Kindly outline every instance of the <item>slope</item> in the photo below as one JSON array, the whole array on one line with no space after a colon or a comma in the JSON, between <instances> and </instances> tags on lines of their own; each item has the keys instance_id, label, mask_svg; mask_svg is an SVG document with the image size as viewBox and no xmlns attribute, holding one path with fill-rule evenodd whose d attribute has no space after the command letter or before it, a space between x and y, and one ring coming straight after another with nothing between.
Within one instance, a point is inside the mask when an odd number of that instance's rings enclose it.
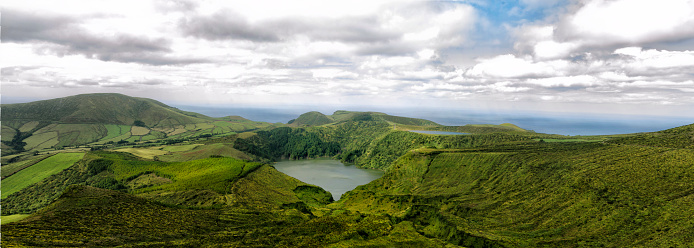
<instances>
[{"instance_id":1,"label":"slope","mask_svg":"<svg viewBox=\"0 0 694 248\"><path fill-rule=\"evenodd\" d=\"M626 247L684 247L694 245L694 190L694 167L694 151L687 149L613 145L596 143L528 143L523 144L495 146L473 149L418 149L399 158L384 177L347 193L334 207L373 213L386 213L414 223L418 232L430 237L437 237L451 243L471 247L599 247L603 246Z\"/></svg>"},{"instance_id":2,"label":"slope","mask_svg":"<svg viewBox=\"0 0 694 248\"><path fill-rule=\"evenodd\" d=\"M317 187L305 184L278 172L270 166L249 163L227 158L216 158L179 163L168 163L138 160L126 154L100 152L87 154L89 158L80 164L93 176L83 181L94 186L108 186L99 183L91 184L100 177L115 179L115 184L124 184L131 189L116 191L81 185L71 185L50 205L20 221L3 225L2 244L9 247L41 246L46 247L81 246L144 246L167 247L175 246L192 247L222 246L237 247L309 247L328 246L339 247L386 246L445 247L444 242L426 237L416 233L411 222L394 223L387 215L367 215L351 211L331 211L323 207L331 201L329 193ZM143 179L168 176L170 180L149 181L143 184L132 184ZM135 194L125 194L124 190Z\"/></svg>"},{"instance_id":3,"label":"slope","mask_svg":"<svg viewBox=\"0 0 694 248\"><path fill-rule=\"evenodd\" d=\"M694 124L691 124L666 130L655 132L631 135L625 137L621 137L610 140L609 143L631 145L652 146L659 147L682 148L694 149Z\"/></svg>"},{"instance_id":4,"label":"slope","mask_svg":"<svg viewBox=\"0 0 694 248\"><path fill-rule=\"evenodd\" d=\"M2 130L3 156L26 151L40 151L89 144L100 145L116 143L121 141L131 143L143 142L167 138L172 139L192 139L204 136L221 135L273 126L269 123L255 122L233 116L215 119L196 113L182 111L151 99L130 97L123 94L86 94L48 100L17 104L2 104Z\"/></svg>"},{"instance_id":5,"label":"slope","mask_svg":"<svg viewBox=\"0 0 694 248\"><path fill-rule=\"evenodd\" d=\"M321 113L316 111L311 111L313 112L308 112L301 115L297 118L288 122L288 124L299 127L304 126L318 126L326 124L332 123L335 121Z\"/></svg>"},{"instance_id":6,"label":"slope","mask_svg":"<svg viewBox=\"0 0 694 248\"><path fill-rule=\"evenodd\" d=\"M131 125L136 121L142 121L147 127L168 126L204 122L210 118L199 114L182 111L168 106L160 102L151 99L130 97L125 95L112 93L103 94L85 94L48 100L16 104L2 104L2 118L4 122L9 122L8 126L19 125L14 122L25 123L33 121L52 123L72 123L77 124L94 123Z\"/></svg>"}]
</instances>

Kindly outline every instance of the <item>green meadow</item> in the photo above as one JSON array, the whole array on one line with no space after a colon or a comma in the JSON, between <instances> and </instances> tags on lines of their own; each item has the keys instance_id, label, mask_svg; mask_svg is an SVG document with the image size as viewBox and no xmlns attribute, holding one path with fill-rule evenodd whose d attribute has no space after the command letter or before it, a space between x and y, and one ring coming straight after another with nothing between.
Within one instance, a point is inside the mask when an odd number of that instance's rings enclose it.
<instances>
[{"instance_id":1,"label":"green meadow","mask_svg":"<svg viewBox=\"0 0 694 248\"><path fill-rule=\"evenodd\" d=\"M84 157L85 153L59 153L42 161L22 170L7 178L2 180L2 199L22 189L40 181L69 167Z\"/></svg>"}]
</instances>

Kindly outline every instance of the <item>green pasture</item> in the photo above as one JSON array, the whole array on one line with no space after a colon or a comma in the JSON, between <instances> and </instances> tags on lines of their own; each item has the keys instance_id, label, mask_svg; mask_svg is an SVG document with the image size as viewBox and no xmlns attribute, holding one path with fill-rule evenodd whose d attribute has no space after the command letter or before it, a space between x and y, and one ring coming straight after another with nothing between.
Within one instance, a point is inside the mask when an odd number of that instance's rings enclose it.
<instances>
[{"instance_id":1,"label":"green pasture","mask_svg":"<svg viewBox=\"0 0 694 248\"><path fill-rule=\"evenodd\" d=\"M20 170L48 156L49 155L40 155L29 159L13 163L7 164L2 165L0 172L3 178L9 175L11 175Z\"/></svg>"},{"instance_id":2,"label":"green pasture","mask_svg":"<svg viewBox=\"0 0 694 248\"><path fill-rule=\"evenodd\" d=\"M14 214L16 215L12 215L0 216L0 224L7 224L13 222L19 221L26 218L27 217L31 215L27 214Z\"/></svg>"},{"instance_id":3,"label":"green pasture","mask_svg":"<svg viewBox=\"0 0 694 248\"><path fill-rule=\"evenodd\" d=\"M2 194L1 198L6 198L7 196L35 183L40 181L69 167L84 157L84 153L59 153L36 164L20 171L13 175L1 181L2 187Z\"/></svg>"},{"instance_id":4,"label":"green pasture","mask_svg":"<svg viewBox=\"0 0 694 248\"><path fill-rule=\"evenodd\" d=\"M251 162L230 158L223 157L221 158L211 158L182 162L153 162L125 160L118 160L111 167L117 180L123 180L147 173L154 173L160 176L172 179L172 183L160 185L144 189L141 191L154 191L158 190L173 191L177 191L201 189L211 189L219 193L227 193L229 182L244 175L262 165L259 163Z\"/></svg>"},{"instance_id":5,"label":"green pasture","mask_svg":"<svg viewBox=\"0 0 694 248\"><path fill-rule=\"evenodd\" d=\"M197 147L203 145L201 144L191 144L189 145L180 145L166 146L161 149L162 150L170 152L182 152L189 151Z\"/></svg>"}]
</instances>

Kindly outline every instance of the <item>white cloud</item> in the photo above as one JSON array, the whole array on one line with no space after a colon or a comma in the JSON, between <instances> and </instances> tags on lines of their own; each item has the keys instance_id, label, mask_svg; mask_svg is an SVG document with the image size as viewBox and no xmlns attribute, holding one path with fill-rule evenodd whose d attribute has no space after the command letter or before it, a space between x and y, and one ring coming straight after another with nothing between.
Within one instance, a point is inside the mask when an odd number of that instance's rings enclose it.
<instances>
[{"instance_id":1,"label":"white cloud","mask_svg":"<svg viewBox=\"0 0 694 248\"><path fill-rule=\"evenodd\" d=\"M496 3L485 1L293 1L225 1L221 0L168 2L163 0L104 2L72 0L58 2L45 0L31 1L8 0L3 3L3 55L10 59L0 60L3 74L3 86L22 94L21 86L61 93L83 91L161 92L162 97L187 97L221 102L302 101L313 99L340 101L373 99L377 102L435 99L442 102L464 100L517 103L521 101L679 104L693 104L694 52L686 44L694 44L694 1L585 0L566 5L558 0L523 0L510 11L518 15L525 13L548 13L545 19L502 23L496 26L480 6L493 7ZM480 28L503 34L492 38L480 37ZM677 43L681 49L663 46L664 42ZM488 49L489 44L509 47ZM504 40L505 31L511 40Z\"/></svg>"},{"instance_id":2,"label":"white cloud","mask_svg":"<svg viewBox=\"0 0 694 248\"><path fill-rule=\"evenodd\" d=\"M533 77L544 77L556 75L560 75L567 67L569 65L567 61L558 60L543 62L534 62L530 56L521 57L517 57L511 54L506 54L483 60L465 73L466 76L475 77L506 78Z\"/></svg>"},{"instance_id":3,"label":"white cloud","mask_svg":"<svg viewBox=\"0 0 694 248\"><path fill-rule=\"evenodd\" d=\"M629 65L630 67L647 69L652 68L658 69L671 68L694 67L694 51L671 51L651 49L645 51L639 47L629 47L625 48L621 48L614 51L615 54L626 55L633 59Z\"/></svg>"},{"instance_id":4,"label":"white cloud","mask_svg":"<svg viewBox=\"0 0 694 248\"><path fill-rule=\"evenodd\" d=\"M671 41L694 36L694 0L673 0L663 1L641 0L616 0L612 1L592 0L586 3L576 12L566 17L558 27L557 31L559 40L577 40L588 46L596 46L638 44L652 42Z\"/></svg>"},{"instance_id":5,"label":"white cloud","mask_svg":"<svg viewBox=\"0 0 694 248\"><path fill-rule=\"evenodd\" d=\"M528 79L525 83L537 85L544 87L565 87L584 86L582 87L592 86L596 84L596 78L592 76L588 75L581 75L577 76L573 76L557 77L534 79Z\"/></svg>"}]
</instances>

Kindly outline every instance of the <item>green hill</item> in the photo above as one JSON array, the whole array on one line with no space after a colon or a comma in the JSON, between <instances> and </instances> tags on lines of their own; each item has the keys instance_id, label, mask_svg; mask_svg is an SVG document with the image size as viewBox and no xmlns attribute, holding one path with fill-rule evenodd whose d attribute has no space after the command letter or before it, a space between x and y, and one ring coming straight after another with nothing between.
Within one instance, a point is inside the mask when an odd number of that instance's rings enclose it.
<instances>
[{"instance_id":1,"label":"green hill","mask_svg":"<svg viewBox=\"0 0 694 248\"><path fill-rule=\"evenodd\" d=\"M4 125L18 128L22 125L34 121L41 123L86 124L92 123L101 124L109 124L132 125L136 121L142 121L146 127L162 127L203 122L211 118L198 114L179 110L152 99L130 97L125 95L112 93L86 94L27 103L11 104L3 104L1 116Z\"/></svg>"},{"instance_id":2,"label":"green hill","mask_svg":"<svg viewBox=\"0 0 694 248\"><path fill-rule=\"evenodd\" d=\"M212 118L199 114L180 110L151 99L131 97L120 94L85 94L61 98L27 103L2 105L2 154L6 155L26 151L40 151L80 145L113 143L121 141L132 143L159 140L166 138L179 140L234 133L272 126L268 123L251 121L237 116L231 116L220 118Z\"/></svg>"},{"instance_id":3,"label":"green hill","mask_svg":"<svg viewBox=\"0 0 694 248\"><path fill-rule=\"evenodd\" d=\"M427 127L442 126L432 121L423 119L395 116L390 115L378 112L360 112L339 110L328 116L316 111L308 112L301 115L297 118L289 122L290 125L296 127L315 126L319 126L334 123L338 123L350 121L379 121L393 124L397 124L415 126L423 126Z\"/></svg>"},{"instance_id":4,"label":"green hill","mask_svg":"<svg viewBox=\"0 0 694 248\"><path fill-rule=\"evenodd\" d=\"M692 124L656 132L629 135L613 139L609 141L610 143L632 145L679 148L685 148L694 149L694 124Z\"/></svg>"},{"instance_id":5,"label":"green hill","mask_svg":"<svg viewBox=\"0 0 694 248\"><path fill-rule=\"evenodd\" d=\"M373 213L389 214L397 218L414 222L417 231L429 237L437 237L451 243L468 247L686 247L694 245L693 200L694 155L693 150L637 146L623 146L594 143L536 143L517 144L464 150L419 149L402 156L392 165L392 169L383 177L347 193L334 207Z\"/></svg>"},{"instance_id":6,"label":"green hill","mask_svg":"<svg viewBox=\"0 0 694 248\"><path fill-rule=\"evenodd\" d=\"M85 171L99 172L84 181L101 188L110 184L92 183L99 178L111 178L115 183L128 186L117 191L82 185L69 185L50 205L19 221L3 225L2 244L9 247L40 246L44 247L83 246L143 246L166 247L176 246L193 247L224 246L235 247L315 247L332 245L338 247L388 246L443 247L446 243L417 234L411 222L397 222L384 215L369 215L346 210L333 211L324 207L332 201L329 194L320 188L300 182L268 166L249 163L227 158L216 158L180 163L145 162L124 154L103 152L93 154L73 171L79 174L80 166L86 166ZM54 180L48 183L59 184L65 180ZM163 176L170 180L151 180ZM36 198L26 198L30 202Z\"/></svg>"},{"instance_id":7,"label":"green hill","mask_svg":"<svg viewBox=\"0 0 694 248\"><path fill-rule=\"evenodd\" d=\"M406 125L419 126L441 126L433 121L423 119L406 117L394 116L383 113L377 112L357 112L351 111L339 110L335 112L330 117L337 122L352 121L384 121L390 123Z\"/></svg>"},{"instance_id":8,"label":"green hill","mask_svg":"<svg viewBox=\"0 0 694 248\"><path fill-rule=\"evenodd\" d=\"M330 118L321 113L316 111L311 111L313 112L308 112L301 115L297 118L296 119L289 122L292 126L318 126L326 124L333 123L334 121Z\"/></svg>"}]
</instances>

